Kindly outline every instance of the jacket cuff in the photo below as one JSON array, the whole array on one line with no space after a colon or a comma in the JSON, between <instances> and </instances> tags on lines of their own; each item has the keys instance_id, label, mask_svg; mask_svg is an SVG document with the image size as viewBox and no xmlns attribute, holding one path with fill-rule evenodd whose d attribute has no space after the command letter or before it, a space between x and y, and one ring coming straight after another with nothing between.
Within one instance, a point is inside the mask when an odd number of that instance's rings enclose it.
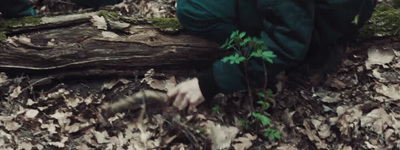
<instances>
[{"instance_id":1,"label":"jacket cuff","mask_svg":"<svg viewBox=\"0 0 400 150\"><path fill-rule=\"evenodd\" d=\"M221 92L221 91L218 87L214 77L213 69L212 67L208 69L201 73L198 77L199 86L202 93L202 94L206 100L213 99L213 97L217 94Z\"/></svg>"}]
</instances>

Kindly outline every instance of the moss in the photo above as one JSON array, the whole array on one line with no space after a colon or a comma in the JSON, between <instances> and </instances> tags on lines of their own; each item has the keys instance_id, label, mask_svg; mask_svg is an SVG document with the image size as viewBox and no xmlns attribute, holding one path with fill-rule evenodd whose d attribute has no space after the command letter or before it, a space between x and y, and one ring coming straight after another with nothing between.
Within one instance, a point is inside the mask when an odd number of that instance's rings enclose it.
<instances>
[{"instance_id":1,"label":"moss","mask_svg":"<svg viewBox=\"0 0 400 150\"><path fill-rule=\"evenodd\" d=\"M0 41L5 41L7 37L4 32L0 32Z\"/></svg>"},{"instance_id":2,"label":"moss","mask_svg":"<svg viewBox=\"0 0 400 150\"><path fill-rule=\"evenodd\" d=\"M164 32L169 33L176 33L182 30L183 28L183 27L180 23L177 18L152 18L154 19L149 19L150 23L156 27L157 28Z\"/></svg>"},{"instance_id":3,"label":"moss","mask_svg":"<svg viewBox=\"0 0 400 150\"><path fill-rule=\"evenodd\" d=\"M26 16L28 17L18 18L2 20L0 22L0 29L4 29L11 28L19 27L32 26L37 25L41 23L41 18L37 16Z\"/></svg>"},{"instance_id":4,"label":"moss","mask_svg":"<svg viewBox=\"0 0 400 150\"><path fill-rule=\"evenodd\" d=\"M111 12L106 10L103 10L99 11L99 16L103 16L105 19L106 20L119 21L120 19L120 15L114 12Z\"/></svg>"},{"instance_id":5,"label":"moss","mask_svg":"<svg viewBox=\"0 0 400 150\"><path fill-rule=\"evenodd\" d=\"M399 23L400 25L400 11L399 9L395 9L392 7L386 4L381 4L376 7L376 11L373 14L371 18L368 22L360 31L360 36L363 38L379 37L386 36L399 36L400 28Z\"/></svg>"}]
</instances>

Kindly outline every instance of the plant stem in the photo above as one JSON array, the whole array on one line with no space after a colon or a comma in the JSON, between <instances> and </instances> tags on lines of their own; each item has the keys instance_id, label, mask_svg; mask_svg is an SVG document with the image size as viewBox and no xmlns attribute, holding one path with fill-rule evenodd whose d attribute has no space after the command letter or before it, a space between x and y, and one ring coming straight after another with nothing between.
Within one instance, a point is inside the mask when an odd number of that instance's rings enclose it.
<instances>
[{"instance_id":1,"label":"plant stem","mask_svg":"<svg viewBox=\"0 0 400 150\"><path fill-rule=\"evenodd\" d=\"M252 91L250 87L248 73L248 65L247 67L248 63L248 60L246 60L244 64L245 74L246 78L246 82L247 86L249 99L250 105L250 113L253 113L254 111L253 98Z\"/></svg>"},{"instance_id":2,"label":"plant stem","mask_svg":"<svg viewBox=\"0 0 400 150\"><path fill-rule=\"evenodd\" d=\"M264 72L264 76L265 80L264 81L263 90L265 90L267 88L268 76L266 68L265 62L262 61Z\"/></svg>"}]
</instances>

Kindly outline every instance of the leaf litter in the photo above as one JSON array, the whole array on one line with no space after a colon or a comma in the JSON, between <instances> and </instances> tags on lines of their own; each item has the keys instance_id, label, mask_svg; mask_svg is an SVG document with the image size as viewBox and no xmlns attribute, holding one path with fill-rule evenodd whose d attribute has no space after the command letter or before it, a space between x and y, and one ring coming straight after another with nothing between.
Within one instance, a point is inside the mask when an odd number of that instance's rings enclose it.
<instances>
[{"instance_id":1,"label":"leaf litter","mask_svg":"<svg viewBox=\"0 0 400 150\"><path fill-rule=\"evenodd\" d=\"M287 87L283 87L281 81L280 90L276 97L277 105L269 110L271 121L282 134L281 140L271 141L264 137L263 133L244 129L243 125L232 123L246 115L246 111L239 105L229 104L237 98L242 98L240 94L209 103L218 103L222 108L219 112L212 111L210 106L201 106L195 114L187 114L183 112L178 112L170 107L165 108L159 104L143 109L143 105L138 106L139 109L122 111L114 114L108 118L101 118L101 107L107 103L112 103L138 92L142 89L151 89L165 92L178 83L180 78L152 70L148 72L140 82L136 79L114 79L106 81L89 81L101 84L96 86L90 86L91 90L86 93L75 89L72 83L64 82L70 86L62 87L41 87L27 88L30 80L23 77L9 77L7 72L0 72L0 149L237 149L277 149L281 150L302 149L400 149L399 135L400 125L400 94L399 79L400 62L399 43L395 43L388 39L383 38L372 41L367 41L355 46L349 46L347 56L339 70L329 75L316 92L312 83L316 83L315 79L306 77L298 77L296 82L286 78ZM118 11L122 14L139 15L149 17L173 17L176 0L162 0L133 3L129 0L125 0L119 4L108 8ZM95 27L103 31L105 37L114 38L118 36L112 31L107 31L108 26L104 19L99 16L92 16L92 22ZM7 38L7 43L21 42L27 44L31 43L29 37L23 36L16 36ZM49 5L40 7L39 14L47 14L61 6ZM163 109L157 114L147 112L153 109ZM72 10L79 10L72 6L63 5ZM69 10L57 9L61 12ZM379 46L385 42L385 47Z\"/></svg>"}]
</instances>

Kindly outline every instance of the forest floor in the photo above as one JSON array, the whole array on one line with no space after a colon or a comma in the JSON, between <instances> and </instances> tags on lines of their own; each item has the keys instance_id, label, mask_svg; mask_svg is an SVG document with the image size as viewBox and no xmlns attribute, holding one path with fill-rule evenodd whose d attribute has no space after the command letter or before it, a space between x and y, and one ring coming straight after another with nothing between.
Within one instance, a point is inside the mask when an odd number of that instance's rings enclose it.
<instances>
[{"instance_id":1,"label":"forest floor","mask_svg":"<svg viewBox=\"0 0 400 150\"><path fill-rule=\"evenodd\" d=\"M400 149L400 39L396 37L382 37L366 40L358 40L346 46L345 56L337 71L324 77L290 72L279 82L280 87L274 97L275 104L268 109L265 114L271 121L270 128L279 132L280 139L272 139L264 135L267 131L249 111L245 93L237 93L230 95L218 95L215 100L204 103L193 113L175 111L171 108L164 109L164 106L153 106L115 114L109 118L103 118L100 114L100 107L107 103L111 103L145 89L165 90L193 76L180 76L149 70L147 74L134 77L117 78L113 77L90 78L73 78L53 81L48 84L35 84L40 82L25 74L16 75L10 72L0 72L0 149L168 149L277 149L281 150L302 149L342 149L346 150L371 149ZM130 2L104 8L120 12L126 15L139 15L147 17L174 17L176 0L160 0L150 1L146 4ZM64 14L75 13L83 9L65 1L49 1L45 0L41 3L35 1L34 6L41 16L51 13ZM255 104L256 112L261 107Z\"/></svg>"}]
</instances>

